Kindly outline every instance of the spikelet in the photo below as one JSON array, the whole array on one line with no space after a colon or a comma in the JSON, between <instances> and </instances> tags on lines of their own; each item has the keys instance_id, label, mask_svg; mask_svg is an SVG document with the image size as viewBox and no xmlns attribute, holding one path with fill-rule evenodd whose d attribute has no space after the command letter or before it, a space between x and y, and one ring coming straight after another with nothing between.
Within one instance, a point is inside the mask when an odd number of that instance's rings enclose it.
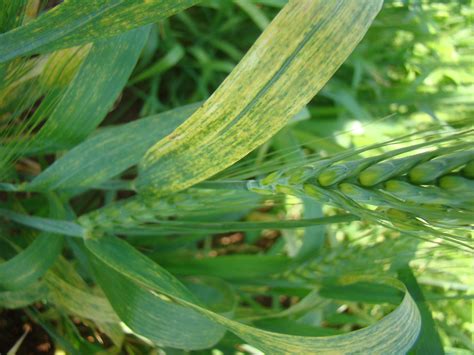
<instances>
[{"instance_id":1,"label":"spikelet","mask_svg":"<svg viewBox=\"0 0 474 355\"><path fill-rule=\"evenodd\" d=\"M344 209L363 218L405 231L418 232L427 232L443 236L449 239L453 230L459 231L461 235L467 234L474 223L474 181L470 179L473 174L473 151L469 149L472 138L472 130L432 141L397 149L367 158L345 161L353 157L346 154L321 161L312 162L296 169L275 172L260 180L249 181L247 185L249 190L259 193L287 193L302 196L309 196L321 202L331 204ZM458 239L465 240L464 236Z\"/></svg>"},{"instance_id":2,"label":"spikelet","mask_svg":"<svg viewBox=\"0 0 474 355\"><path fill-rule=\"evenodd\" d=\"M467 151L461 151L446 155L440 156L421 164L417 165L409 171L409 177L411 181L417 184L424 184L433 182L439 177L447 174L459 167L464 165L471 160L474 159L474 150L469 150Z\"/></svg>"}]
</instances>

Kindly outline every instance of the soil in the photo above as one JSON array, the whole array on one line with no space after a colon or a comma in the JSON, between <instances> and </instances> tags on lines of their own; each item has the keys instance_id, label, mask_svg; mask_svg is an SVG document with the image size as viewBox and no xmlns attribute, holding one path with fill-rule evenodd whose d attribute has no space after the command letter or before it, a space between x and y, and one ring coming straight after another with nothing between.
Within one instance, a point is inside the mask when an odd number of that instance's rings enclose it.
<instances>
[{"instance_id":1,"label":"soil","mask_svg":"<svg viewBox=\"0 0 474 355\"><path fill-rule=\"evenodd\" d=\"M35 355L39 354L44 355L54 354L55 349L54 344L48 334L44 331L42 327L33 322L22 310L0 310L0 354L7 354L8 352L23 334L27 330L29 331L17 352L18 355Z\"/></svg>"}]
</instances>

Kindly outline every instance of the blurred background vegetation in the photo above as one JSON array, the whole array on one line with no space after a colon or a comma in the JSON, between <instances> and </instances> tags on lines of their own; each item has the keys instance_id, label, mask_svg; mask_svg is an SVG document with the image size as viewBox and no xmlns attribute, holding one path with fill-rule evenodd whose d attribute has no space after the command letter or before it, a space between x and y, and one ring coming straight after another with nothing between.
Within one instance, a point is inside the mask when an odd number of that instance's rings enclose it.
<instances>
[{"instance_id":1,"label":"blurred background vegetation","mask_svg":"<svg viewBox=\"0 0 474 355\"><path fill-rule=\"evenodd\" d=\"M384 7L360 45L324 88L291 123L270 141L221 175L228 178L253 176L269 161L295 159L306 153L326 155L408 134L431 127L472 126L474 119L474 6L470 0L386 0ZM400 235L396 232L362 222L325 227L319 226L287 231L260 231L209 236L199 243L190 238L196 253L208 256L264 253L271 256L286 254L307 259L302 267L285 275L287 281L266 279L265 285L239 288L237 293L245 307L238 308L236 316L245 320L249 313L263 315L254 324L269 330L298 334L310 334L328 335L357 329L373 323L393 308L399 297L370 289L348 290L322 287L317 298L308 297L307 289L294 287L292 280L313 282L350 272L390 275L401 265L410 264L427 301L445 350L452 353L472 352L474 278L472 257L453 248ZM229 1L211 0L154 25L146 47L126 89L104 122L104 126L130 121L208 98L235 66L286 1L282 0L241 0ZM281 203L270 202L239 217L249 221L271 221L282 218L317 217L322 213L320 204L286 197ZM189 274L190 270L179 270L179 259L172 253L168 259L165 250L176 251L173 242L154 246L150 254L174 274ZM73 207L83 212L95 208L105 197L89 193L73 201ZM303 297L319 307L315 311L303 312L291 307ZM124 348L130 353L143 353L148 349L144 342L130 341ZM223 352L234 341L229 333L218 348ZM237 260L223 266L231 271L243 267ZM135 238L136 245L147 249L147 238ZM254 260L247 268L259 274L259 264ZM326 213L331 214L331 208L324 207ZM263 317L271 313L279 316ZM279 266L276 258L273 267Z\"/></svg>"}]
</instances>

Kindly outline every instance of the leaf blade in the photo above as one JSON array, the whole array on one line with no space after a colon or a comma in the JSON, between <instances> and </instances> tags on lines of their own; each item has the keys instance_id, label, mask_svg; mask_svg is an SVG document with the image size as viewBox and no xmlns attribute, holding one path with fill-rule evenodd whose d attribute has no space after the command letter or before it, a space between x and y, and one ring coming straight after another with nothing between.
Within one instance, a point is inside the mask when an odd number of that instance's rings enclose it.
<instances>
[{"instance_id":1,"label":"leaf blade","mask_svg":"<svg viewBox=\"0 0 474 355\"><path fill-rule=\"evenodd\" d=\"M105 117L125 85L138 59L150 31L150 27L146 26L112 38L94 43L77 74L37 135L30 150L37 151L49 151L71 146L81 141L95 129Z\"/></svg>"},{"instance_id":2,"label":"leaf blade","mask_svg":"<svg viewBox=\"0 0 474 355\"><path fill-rule=\"evenodd\" d=\"M25 190L38 191L91 186L105 181L113 176L117 175L138 162L141 157L157 138L163 137L170 132L181 123L198 107L195 103L187 106L125 124L121 126L109 128L86 140L72 149L25 186Z\"/></svg>"},{"instance_id":3,"label":"leaf blade","mask_svg":"<svg viewBox=\"0 0 474 355\"><path fill-rule=\"evenodd\" d=\"M5 62L19 56L33 54L42 53L83 44L102 38L113 36L170 16L199 2L199 0L180 0L176 1L162 0L137 1L131 0L88 0L84 1L66 1L44 14L34 21L4 34L0 35L0 63Z\"/></svg>"},{"instance_id":4,"label":"leaf blade","mask_svg":"<svg viewBox=\"0 0 474 355\"><path fill-rule=\"evenodd\" d=\"M420 312L422 320L422 326L419 337L410 353L415 354L445 354L439 334L438 334L435 323L432 317L431 312L422 291L410 267L407 265L398 270L398 278L407 285L408 289L415 301Z\"/></svg>"},{"instance_id":5,"label":"leaf blade","mask_svg":"<svg viewBox=\"0 0 474 355\"><path fill-rule=\"evenodd\" d=\"M123 241L114 237L85 239L85 244L92 257L99 261L101 267L94 270L104 275L98 282L109 282L104 287L109 296L114 292L112 279L117 276L128 279L135 287L140 286L149 293L155 292L168 298L168 300L196 312L231 331L252 345L265 352L274 354L295 353L314 354L355 352L370 353L402 353L407 351L415 341L420 328L420 316L413 300L402 284L394 280L386 281L397 287L401 288L406 292L401 304L397 309L377 323L366 328L348 334L326 337L309 337L293 336L265 331L240 323L213 312L189 300L187 290L172 275ZM358 277L344 281L348 283L358 281ZM121 295L127 297L122 289ZM115 300L111 300L112 306Z\"/></svg>"},{"instance_id":6,"label":"leaf blade","mask_svg":"<svg viewBox=\"0 0 474 355\"><path fill-rule=\"evenodd\" d=\"M315 95L347 57L362 38L380 8L382 1L331 1L290 1L224 82L193 116L166 138L156 143L147 153L141 163L137 185L140 190L163 194L170 193L186 188L215 174L244 156L274 134Z\"/></svg>"}]
</instances>

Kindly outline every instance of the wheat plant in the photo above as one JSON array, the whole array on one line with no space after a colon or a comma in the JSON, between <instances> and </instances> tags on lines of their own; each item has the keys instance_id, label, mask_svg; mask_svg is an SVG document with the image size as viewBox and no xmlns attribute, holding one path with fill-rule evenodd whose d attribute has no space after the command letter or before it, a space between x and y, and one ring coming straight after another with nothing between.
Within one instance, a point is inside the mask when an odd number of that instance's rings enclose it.
<instances>
[{"instance_id":1,"label":"wheat plant","mask_svg":"<svg viewBox=\"0 0 474 355\"><path fill-rule=\"evenodd\" d=\"M401 5L397 1L367 0L237 0L233 1L165 0L86 0L80 1L0 0L0 317L12 322L7 315L18 309L26 320L40 326L55 349L70 354L214 353L321 354L369 353L373 354L426 353L473 350L466 337L466 315L453 303L469 304L472 277L454 272L467 270L472 253L472 227L474 223L474 160L470 89L464 50L473 42L459 28L472 11L465 5ZM348 131L325 137L324 115L366 118L387 115L386 106L402 115L364 124L366 128L381 127L390 119L401 131L389 137L371 137L361 144ZM405 33L424 39L426 48L442 55L447 48L434 45L437 40L418 20L430 15L434 24L442 18L447 31L457 32L456 47L462 60L442 63L432 69L428 54L419 68L420 50ZM374 34L386 34L396 21L402 29L392 44L394 56L411 48L413 57L406 60L407 78L402 80L395 63L386 79L379 71L388 61L370 63L388 43L372 41ZM439 296L455 313L438 320L427 303L436 301L440 285L447 290ZM15 352L28 344L28 328L23 334L6 336L5 351ZM384 105L384 94L399 98L399 106ZM431 84L447 92L443 98L427 89ZM357 95L367 95L367 108L356 100ZM326 101L319 105L312 101L318 92ZM462 330L454 335L448 330L453 323ZM411 96L413 89L421 92L418 101ZM442 17L450 9L460 16ZM441 273L450 262L454 269ZM449 75L455 86L441 78Z\"/></svg>"}]
</instances>

